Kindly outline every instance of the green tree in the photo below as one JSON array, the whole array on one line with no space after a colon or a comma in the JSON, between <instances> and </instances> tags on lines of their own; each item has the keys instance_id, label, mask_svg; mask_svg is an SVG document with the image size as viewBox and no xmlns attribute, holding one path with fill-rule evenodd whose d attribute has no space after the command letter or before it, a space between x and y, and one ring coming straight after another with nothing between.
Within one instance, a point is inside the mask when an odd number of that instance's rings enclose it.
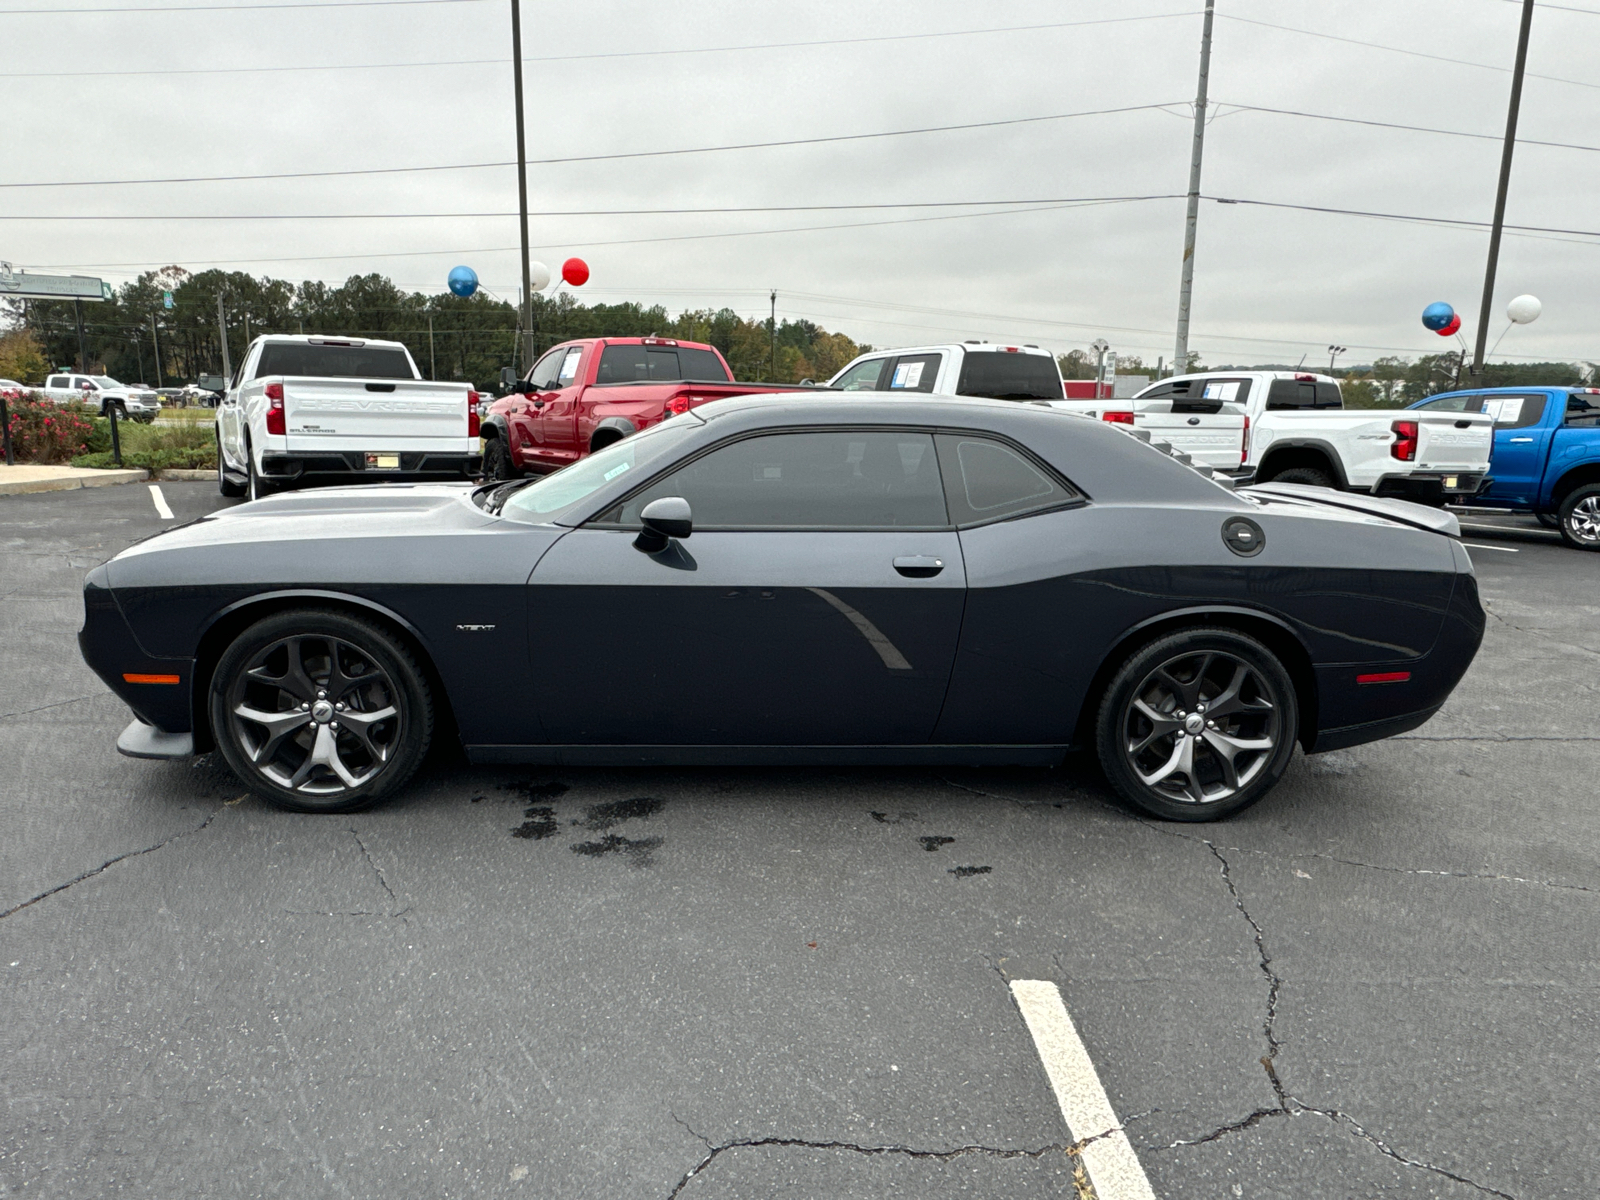
<instances>
[{"instance_id":1,"label":"green tree","mask_svg":"<svg viewBox=\"0 0 1600 1200\"><path fill-rule=\"evenodd\" d=\"M22 328L12 330L0 336L0 378L7 378L23 384L42 384L49 368L42 346L32 330Z\"/></svg>"}]
</instances>

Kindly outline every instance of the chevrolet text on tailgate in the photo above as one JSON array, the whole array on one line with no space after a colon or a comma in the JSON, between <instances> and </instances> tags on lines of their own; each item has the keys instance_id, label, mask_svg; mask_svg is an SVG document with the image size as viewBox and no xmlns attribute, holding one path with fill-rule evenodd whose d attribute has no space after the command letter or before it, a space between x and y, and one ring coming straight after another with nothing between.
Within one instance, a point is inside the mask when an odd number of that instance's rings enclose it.
<instances>
[{"instance_id":1,"label":"chevrolet text on tailgate","mask_svg":"<svg viewBox=\"0 0 1600 1200\"><path fill-rule=\"evenodd\" d=\"M1493 419L1476 413L1346 409L1336 380L1322 375L1277 371L1229 371L1181 376L1155 383L1132 400L1132 424L1216 470L1260 483L1276 481L1323 486L1434 503L1469 498L1487 485L1493 437Z\"/></svg>"},{"instance_id":2,"label":"chevrolet text on tailgate","mask_svg":"<svg viewBox=\"0 0 1600 1200\"><path fill-rule=\"evenodd\" d=\"M423 381L407 349L401 343L336 337L269 335L254 340L217 409L218 483L224 495L259 497L268 491L310 483L400 480L466 480L479 471L477 393L466 383Z\"/></svg>"}]
</instances>

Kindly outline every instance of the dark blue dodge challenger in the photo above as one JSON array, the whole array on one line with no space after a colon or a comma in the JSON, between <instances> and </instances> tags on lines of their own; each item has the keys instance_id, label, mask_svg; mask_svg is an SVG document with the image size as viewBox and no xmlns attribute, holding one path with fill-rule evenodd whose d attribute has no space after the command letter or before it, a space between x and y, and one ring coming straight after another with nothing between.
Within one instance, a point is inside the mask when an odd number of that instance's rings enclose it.
<instances>
[{"instance_id":1,"label":"dark blue dodge challenger","mask_svg":"<svg viewBox=\"0 0 1600 1200\"><path fill-rule=\"evenodd\" d=\"M117 744L132 757L180 757L215 749L261 797L300 811L352 811L404 785L437 733L457 738L477 763L1055 763L1072 747L1093 747L1111 784L1130 803L1163 818L1207 821L1242 809L1276 784L1297 744L1314 754L1412 730L1438 710L1474 658L1485 625L1472 566L1452 517L1409 504L1282 484L1231 492L1173 456L1103 423L1017 402L859 396L844 398L755 397L711 404L628 438L550 476L478 487L389 485L304 492L256 501L162 533L88 574L83 656L137 716Z\"/></svg>"}]
</instances>

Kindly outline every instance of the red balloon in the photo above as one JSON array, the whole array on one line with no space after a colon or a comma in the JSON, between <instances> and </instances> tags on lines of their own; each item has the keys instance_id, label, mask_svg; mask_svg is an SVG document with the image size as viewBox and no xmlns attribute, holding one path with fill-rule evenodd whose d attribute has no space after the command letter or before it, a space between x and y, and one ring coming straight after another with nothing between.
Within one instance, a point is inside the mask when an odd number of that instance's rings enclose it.
<instances>
[{"instance_id":1,"label":"red balloon","mask_svg":"<svg viewBox=\"0 0 1600 1200\"><path fill-rule=\"evenodd\" d=\"M1443 337L1447 337L1457 333L1461 327L1462 322L1459 313L1455 313L1452 317L1449 323L1445 326L1437 331L1438 335Z\"/></svg>"},{"instance_id":2,"label":"red balloon","mask_svg":"<svg viewBox=\"0 0 1600 1200\"><path fill-rule=\"evenodd\" d=\"M590 273L588 265L581 258L573 257L564 262L562 268L562 279L573 287L581 286L588 280Z\"/></svg>"}]
</instances>

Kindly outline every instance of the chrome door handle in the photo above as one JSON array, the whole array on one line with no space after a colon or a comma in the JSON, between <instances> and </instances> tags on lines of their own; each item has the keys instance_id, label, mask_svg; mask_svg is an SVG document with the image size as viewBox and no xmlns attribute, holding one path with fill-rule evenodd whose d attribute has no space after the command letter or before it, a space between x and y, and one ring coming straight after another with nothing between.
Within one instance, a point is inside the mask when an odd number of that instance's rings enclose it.
<instances>
[{"instance_id":1,"label":"chrome door handle","mask_svg":"<svg viewBox=\"0 0 1600 1200\"><path fill-rule=\"evenodd\" d=\"M942 559L930 556L900 556L893 559L893 566L901 575L912 578L925 578L935 576L943 570L944 564Z\"/></svg>"},{"instance_id":2,"label":"chrome door handle","mask_svg":"<svg viewBox=\"0 0 1600 1200\"><path fill-rule=\"evenodd\" d=\"M1520 437L1518 438L1514 438L1508 439L1510 443L1530 443L1535 440L1531 437Z\"/></svg>"}]
</instances>

